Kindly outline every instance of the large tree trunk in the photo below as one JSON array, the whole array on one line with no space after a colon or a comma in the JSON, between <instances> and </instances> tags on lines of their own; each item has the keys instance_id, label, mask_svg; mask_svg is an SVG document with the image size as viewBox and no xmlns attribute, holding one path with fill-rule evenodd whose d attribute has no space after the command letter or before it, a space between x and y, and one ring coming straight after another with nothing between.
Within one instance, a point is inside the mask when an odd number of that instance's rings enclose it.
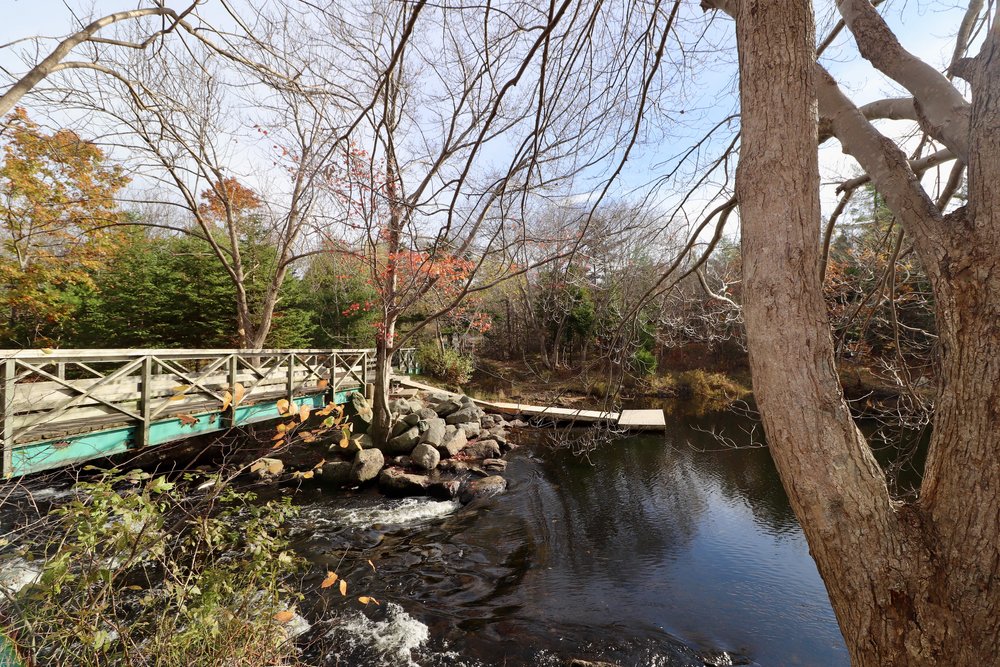
<instances>
[{"instance_id":1,"label":"large tree trunk","mask_svg":"<svg viewBox=\"0 0 1000 667\"><path fill-rule=\"evenodd\" d=\"M879 466L850 415L840 387L818 270L820 258L820 218L813 16L809 0L740 0L735 7L741 76L742 140L737 186L741 218L746 324L754 389L773 457L823 578L855 665L933 665L941 639L940 610L931 600L932 554L923 547L921 518L915 512L892 502Z\"/></svg>"},{"instance_id":2,"label":"large tree trunk","mask_svg":"<svg viewBox=\"0 0 1000 667\"><path fill-rule=\"evenodd\" d=\"M389 408L389 396L392 374L392 357L395 350L394 345L390 342L395 340L396 317L387 317L385 323L385 335L379 335L376 344L376 359L374 384L373 417L370 434L376 443L383 443L387 441L391 430L392 424L391 412Z\"/></svg>"}]
</instances>

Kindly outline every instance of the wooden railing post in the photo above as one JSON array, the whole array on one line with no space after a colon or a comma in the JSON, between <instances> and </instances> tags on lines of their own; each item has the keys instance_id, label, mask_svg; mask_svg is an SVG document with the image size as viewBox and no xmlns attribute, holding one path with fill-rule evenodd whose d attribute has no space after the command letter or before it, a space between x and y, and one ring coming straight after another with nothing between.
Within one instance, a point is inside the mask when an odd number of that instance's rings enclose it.
<instances>
[{"instance_id":1,"label":"wooden railing post","mask_svg":"<svg viewBox=\"0 0 1000 667\"><path fill-rule=\"evenodd\" d=\"M16 362L12 359L4 360L2 383L0 387L0 408L2 412L0 416L0 426L2 426L2 445L3 449L2 456L2 477L7 478L13 474L13 465L12 458L14 442L13 429L13 408L15 391L16 369Z\"/></svg>"},{"instance_id":2,"label":"wooden railing post","mask_svg":"<svg viewBox=\"0 0 1000 667\"><path fill-rule=\"evenodd\" d=\"M291 407L294 403L294 392L295 386L294 381L295 359L295 354L291 352L288 356L287 383L287 398Z\"/></svg>"},{"instance_id":3,"label":"wooden railing post","mask_svg":"<svg viewBox=\"0 0 1000 667\"><path fill-rule=\"evenodd\" d=\"M153 355L148 355L143 358L140 371L140 394L139 411L141 419L136 431L136 446L140 448L148 446L150 442L150 431L151 389L153 370Z\"/></svg>"},{"instance_id":4,"label":"wooden railing post","mask_svg":"<svg viewBox=\"0 0 1000 667\"><path fill-rule=\"evenodd\" d=\"M237 406L236 403L236 385L238 381L238 355L235 353L229 355L227 362L227 376L228 390L232 398L229 407L221 414L222 428L233 428L236 423Z\"/></svg>"}]
</instances>

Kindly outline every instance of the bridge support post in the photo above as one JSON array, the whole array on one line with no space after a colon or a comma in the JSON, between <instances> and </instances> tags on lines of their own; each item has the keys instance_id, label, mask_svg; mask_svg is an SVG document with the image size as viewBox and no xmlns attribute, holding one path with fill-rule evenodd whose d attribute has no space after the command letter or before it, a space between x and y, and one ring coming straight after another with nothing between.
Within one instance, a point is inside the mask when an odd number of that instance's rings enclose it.
<instances>
[{"instance_id":1,"label":"bridge support post","mask_svg":"<svg viewBox=\"0 0 1000 667\"><path fill-rule=\"evenodd\" d=\"M226 364L227 368L227 374L228 390L233 398L230 402L230 404L220 417L220 426L224 429L229 429L235 427L236 417L236 387L238 375L238 359L236 354L231 354L227 360Z\"/></svg>"},{"instance_id":2,"label":"bridge support post","mask_svg":"<svg viewBox=\"0 0 1000 667\"><path fill-rule=\"evenodd\" d=\"M294 393L295 385L294 381L295 363L295 354L289 354L287 360L288 365L287 372L287 398L290 406L294 406Z\"/></svg>"},{"instance_id":3,"label":"bridge support post","mask_svg":"<svg viewBox=\"0 0 1000 667\"><path fill-rule=\"evenodd\" d=\"M4 479L10 477L13 472L12 456L14 443L13 438L13 422L14 412L13 407L15 390L16 370L16 362L12 359L8 359L3 362L3 370L2 385L0 385L0 407L3 411L0 415L0 425L2 425L2 468L0 470Z\"/></svg>"},{"instance_id":4,"label":"bridge support post","mask_svg":"<svg viewBox=\"0 0 1000 667\"><path fill-rule=\"evenodd\" d=\"M140 448L148 446L150 433L151 389L153 370L153 356L145 356L142 361L140 369L140 394L139 409L141 421L136 430L136 446Z\"/></svg>"}]
</instances>

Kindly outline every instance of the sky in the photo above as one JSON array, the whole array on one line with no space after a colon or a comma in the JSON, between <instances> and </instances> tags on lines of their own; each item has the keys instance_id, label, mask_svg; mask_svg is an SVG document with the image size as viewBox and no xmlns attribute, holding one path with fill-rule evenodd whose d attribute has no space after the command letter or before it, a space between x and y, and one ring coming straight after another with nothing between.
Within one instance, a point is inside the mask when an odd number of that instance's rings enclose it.
<instances>
[{"instance_id":1,"label":"sky","mask_svg":"<svg viewBox=\"0 0 1000 667\"><path fill-rule=\"evenodd\" d=\"M612 195L623 198L649 195L664 211L671 210L690 185L694 169L685 170L653 191L654 175L662 174L672 166L671 158L684 152L708 127L736 111L735 90L735 54L732 22L720 16L713 22L703 43L706 53L684 56L698 65L691 69L691 78L673 87L660 105L669 119L632 156ZM951 56L952 39L967 3L957 0L888 0L880 9L906 48L941 69ZM81 16L104 14L138 5L138 0L64 0L0 0L3 20L0 24L0 45L28 36L39 35L57 37L66 34L73 22L72 7ZM843 32L821 60L858 105L883 97L904 95L860 57L847 30ZM820 150L821 175L826 184L821 195L826 212L836 203L835 185L856 172L856 166L842 154L836 141L829 141ZM683 6L679 31L692 38L706 22L696 0L691 0ZM816 0L817 32L823 36L837 17L834 0ZM11 47L0 49L0 66L16 74L25 70ZM878 124L890 136L911 130L913 124L885 121ZM736 124L717 141L707 143L706 158L717 153L737 129ZM204 17L225 19L215 0L209 0L198 10ZM579 200L585 200L591 195L585 191L576 195ZM697 213L697 206L690 207L694 217ZM0 72L0 86L6 77ZM697 194L692 202L702 201ZM44 42L49 48L54 42Z\"/></svg>"}]
</instances>

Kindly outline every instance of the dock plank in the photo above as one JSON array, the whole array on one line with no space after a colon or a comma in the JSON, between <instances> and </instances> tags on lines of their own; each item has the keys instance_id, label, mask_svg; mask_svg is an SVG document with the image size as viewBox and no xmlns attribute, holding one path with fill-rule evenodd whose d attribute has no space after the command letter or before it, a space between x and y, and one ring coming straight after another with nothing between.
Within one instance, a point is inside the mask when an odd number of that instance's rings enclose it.
<instances>
[{"instance_id":1,"label":"dock plank","mask_svg":"<svg viewBox=\"0 0 1000 667\"><path fill-rule=\"evenodd\" d=\"M663 410L651 409L643 409L639 410L623 410L617 424L621 426L636 430L665 430L666 424Z\"/></svg>"}]
</instances>

